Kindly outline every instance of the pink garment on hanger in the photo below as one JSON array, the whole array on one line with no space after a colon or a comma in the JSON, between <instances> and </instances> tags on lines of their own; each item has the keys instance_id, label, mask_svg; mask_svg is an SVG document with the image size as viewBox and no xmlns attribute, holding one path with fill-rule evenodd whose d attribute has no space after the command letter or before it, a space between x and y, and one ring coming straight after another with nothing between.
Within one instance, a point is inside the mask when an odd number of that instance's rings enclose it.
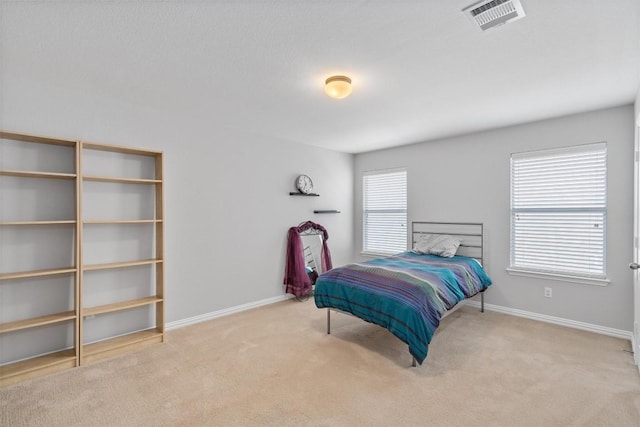
<instances>
[{"instance_id":1,"label":"pink garment on hanger","mask_svg":"<svg viewBox=\"0 0 640 427\"><path fill-rule=\"evenodd\" d=\"M310 229L314 229L322 232L323 238L323 244L321 256L321 263L322 271L325 272L332 269L332 264L331 255L327 243L329 237L326 229L322 226L311 221L307 221L296 227L291 227L288 231L288 238L286 260L284 282L286 286L286 293L290 293L298 297L304 296L308 294L312 291L312 285L311 280L307 274L300 233Z\"/></svg>"}]
</instances>

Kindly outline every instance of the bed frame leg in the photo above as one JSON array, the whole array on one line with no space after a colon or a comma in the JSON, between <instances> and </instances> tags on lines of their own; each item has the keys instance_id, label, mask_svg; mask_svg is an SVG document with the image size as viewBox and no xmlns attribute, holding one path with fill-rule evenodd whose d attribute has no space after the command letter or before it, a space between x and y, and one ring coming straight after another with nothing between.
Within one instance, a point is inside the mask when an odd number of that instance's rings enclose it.
<instances>
[{"instance_id":1,"label":"bed frame leg","mask_svg":"<svg viewBox=\"0 0 640 427\"><path fill-rule=\"evenodd\" d=\"M415 357L412 357L412 367L416 367L417 365Z\"/></svg>"},{"instance_id":2,"label":"bed frame leg","mask_svg":"<svg viewBox=\"0 0 640 427\"><path fill-rule=\"evenodd\" d=\"M332 333L329 331L331 330L330 323L331 316L330 315L330 309L327 309L327 334L328 334Z\"/></svg>"},{"instance_id":3,"label":"bed frame leg","mask_svg":"<svg viewBox=\"0 0 640 427\"><path fill-rule=\"evenodd\" d=\"M481 312L484 313L484 292L481 292Z\"/></svg>"}]
</instances>

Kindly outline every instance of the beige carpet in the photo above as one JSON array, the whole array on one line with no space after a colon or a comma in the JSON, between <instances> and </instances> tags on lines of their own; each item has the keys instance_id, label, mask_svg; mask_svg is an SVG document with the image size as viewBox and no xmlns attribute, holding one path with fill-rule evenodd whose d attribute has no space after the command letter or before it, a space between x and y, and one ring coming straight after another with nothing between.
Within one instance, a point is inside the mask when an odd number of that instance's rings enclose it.
<instances>
[{"instance_id":1,"label":"beige carpet","mask_svg":"<svg viewBox=\"0 0 640 427\"><path fill-rule=\"evenodd\" d=\"M332 335L326 335L326 311L316 309L312 300L301 303L291 300L169 332L168 341L137 352L0 389L1 426L35 426L617 426L640 426L640 378L627 341L504 315L464 307L444 320L432 343L429 356L422 366L410 368L411 359L405 345L381 328L342 314L333 314Z\"/></svg>"}]
</instances>

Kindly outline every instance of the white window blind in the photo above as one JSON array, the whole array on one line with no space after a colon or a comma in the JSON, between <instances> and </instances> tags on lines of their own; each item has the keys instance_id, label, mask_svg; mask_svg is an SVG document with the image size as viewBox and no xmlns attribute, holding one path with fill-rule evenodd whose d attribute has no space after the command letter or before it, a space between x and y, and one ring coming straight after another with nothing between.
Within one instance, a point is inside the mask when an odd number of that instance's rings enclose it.
<instances>
[{"instance_id":1,"label":"white window blind","mask_svg":"<svg viewBox=\"0 0 640 427\"><path fill-rule=\"evenodd\" d=\"M407 175L406 170L392 170L394 171L371 172L365 173L363 177L363 253L393 254L407 250Z\"/></svg>"},{"instance_id":2,"label":"white window blind","mask_svg":"<svg viewBox=\"0 0 640 427\"><path fill-rule=\"evenodd\" d=\"M607 186L606 143L597 143L559 149L515 154L511 155L511 268L536 272L592 278L605 278L605 269Z\"/></svg>"}]
</instances>

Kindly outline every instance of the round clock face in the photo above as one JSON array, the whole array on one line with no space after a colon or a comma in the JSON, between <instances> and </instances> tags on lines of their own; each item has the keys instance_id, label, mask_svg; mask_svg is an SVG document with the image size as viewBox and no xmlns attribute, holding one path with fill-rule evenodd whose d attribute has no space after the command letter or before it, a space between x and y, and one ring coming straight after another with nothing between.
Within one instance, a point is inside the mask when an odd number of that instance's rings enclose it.
<instances>
[{"instance_id":1,"label":"round clock face","mask_svg":"<svg viewBox=\"0 0 640 427\"><path fill-rule=\"evenodd\" d=\"M310 177L306 175L300 175L296 180L296 186L298 190L302 193L307 194L311 193L313 190L313 185L312 181Z\"/></svg>"}]
</instances>

